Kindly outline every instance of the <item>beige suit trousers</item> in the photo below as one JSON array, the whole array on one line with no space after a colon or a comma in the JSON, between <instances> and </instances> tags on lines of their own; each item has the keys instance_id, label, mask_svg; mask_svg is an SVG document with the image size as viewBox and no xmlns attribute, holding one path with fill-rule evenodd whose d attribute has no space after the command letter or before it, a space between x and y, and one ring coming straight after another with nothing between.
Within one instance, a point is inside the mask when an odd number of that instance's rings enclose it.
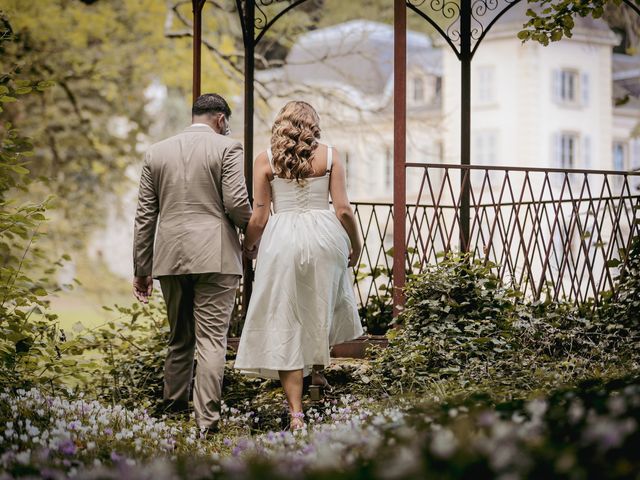
<instances>
[{"instance_id":1,"label":"beige suit trousers","mask_svg":"<svg viewBox=\"0 0 640 480\"><path fill-rule=\"evenodd\" d=\"M228 329L240 276L235 274L204 273L200 274L169 275L159 277L170 326L167 357L165 362L163 395L165 403L171 405L186 405L189 397L194 365L194 353L196 360L196 371L193 397L196 422L199 427L209 427L215 424L219 418L219 410L225 362Z\"/></svg>"}]
</instances>

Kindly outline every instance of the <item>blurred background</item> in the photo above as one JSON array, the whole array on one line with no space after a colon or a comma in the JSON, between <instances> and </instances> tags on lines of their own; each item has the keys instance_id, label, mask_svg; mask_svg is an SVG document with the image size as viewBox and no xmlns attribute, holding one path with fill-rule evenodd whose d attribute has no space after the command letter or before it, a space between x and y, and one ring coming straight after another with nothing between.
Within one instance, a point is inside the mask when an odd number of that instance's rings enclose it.
<instances>
[{"instance_id":1,"label":"blurred background","mask_svg":"<svg viewBox=\"0 0 640 480\"><path fill-rule=\"evenodd\" d=\"M184 129L190 122L192 47L191 0L0 0L2 28L17 40L3 45L0 57L4 71L17 71L21 77L54 81L53 87L13 104L4 104L4 116L34 140L35 153L28 168L35 182L15 196L15 201L43 202L53 194L53 208L47 211L46 233L37 240L46 258L62 258L56 275L57 291L50 299L63 327L100 325L113 315L101 306L130 304L132 232L142 154L148 145ZM516 36L527 19L525 2L505 14L484 41L472 63L472 164L632 170L640 168L640 143L637 138L640 115L640 57L637 53L640 17L625 7L608 6L600 20L577 18L573 37L545 47L535 42L522 43ZM392 200L393 104L393 3L386 0L312 0L295 9L269 31L256 52L255 153L267 148L271 123L280 107L290 99L306 99L320 112L323 141L336 147L346 163L351 200L383 202ZM407 123L407 160L411 162L459 163L460 76L458 59L425 21L408 12ZM203 11L203 92L218 92L227 98L232 108L232 137L242 140L243 60L242 36L234 1L208 0ZM277 1L261 9L266 17L282 8ZM417 190L419 179L408 178L408 198ZM392 230L380 242L391 244Z\"/></svg>"}]
</instances>

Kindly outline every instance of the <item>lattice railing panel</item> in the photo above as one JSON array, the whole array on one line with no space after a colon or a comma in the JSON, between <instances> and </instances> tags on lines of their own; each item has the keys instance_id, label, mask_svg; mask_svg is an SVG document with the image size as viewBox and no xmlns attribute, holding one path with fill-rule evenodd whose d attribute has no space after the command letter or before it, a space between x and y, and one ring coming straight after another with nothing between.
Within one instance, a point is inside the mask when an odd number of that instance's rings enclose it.
<instances>
[{"instance_id":1,"label":"lattice railing panel","mask_svg":"<svg viewBox=\"0 0 640 480\"><path fill-rule=\"evenodd\" d=\"M458 250L460 231L460 195L462 182L469 186L470 208L469 251L499 265L496 272L505 282L519 286L529 297L538 298L548 293L554 300L565 298L580 304L590 298L598 299L600 291L612 289L619 268L610 261L622 259L621 254L627 249L633 236L639 234L640 198L640 173L545 169L537 169L442 165L408 164L407 175L422 175L422 181L408 210L407 235L407 265L413 272L420 272L427 263L438 263L440 251Z\"/></svg>"},{"instance_id":2,"label":"lattice railing panel","mask_svg":"<svg viewBox=\"0 0 640 480\"><path fill-rule=\"evenodd\" d=\"M640 173L468 166L429 164L407 164L407 175L419 176L418 189L408 194L406 217L407 248L406 261L408 272L419 273L428 264L438 264L440 252L459 250L461 181L468 183L471 208L470 221L470 249L474 254L498 265L496 274L508 284L517 285L531 298L540 298L548 293L553 300L565 298L580 304L590 298L597 300L600 292L612 289L619 267L610 266L610 261L621 258L620 253L628 248L632 236L640 234ZM360 307L365 307L375 298L384 297L390 303L392 261L393 213L392 203L353 202L353 206L364 247L357 266L353 269L355 294Z\"/></svg>"}]
</instances>

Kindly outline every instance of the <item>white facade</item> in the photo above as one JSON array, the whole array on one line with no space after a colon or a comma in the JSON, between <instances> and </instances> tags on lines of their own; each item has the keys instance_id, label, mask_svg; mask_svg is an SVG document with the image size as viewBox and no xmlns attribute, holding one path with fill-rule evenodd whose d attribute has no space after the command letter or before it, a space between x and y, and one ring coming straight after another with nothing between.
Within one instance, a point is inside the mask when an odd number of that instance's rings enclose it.
<instances>
[{"instance_id":1,"label":"white facade","mask_svg":"<svg viewBox=\"0 0 640 480\"><path fill-rule=\"evenodd\" d=\"M577 18L572 38L544 46L532 41L523 44L515 37L526 19L524 6L516 6L499 20L477 50L472 63L471 164L490 165L613 170L640 168L640 144L632 139L640 113L637 104L618 109L613 106L612 48L619 41L602 21ZM271 119L286 101L296 98L306 99L317 107L321 115L324 140L337 147L348 161L349 191L354 200L369 201L391 200L392 196L393 115L392 110L393 77L389 65L389 53L392 48L392 27L372 22L354 21L305 34L291 50L290 57L305 51L305 67L292 75L283 69L258 73L258 77L274 85L268 107ZM427 37L410 31L408 38L407 106L408 113L407 162L460 164L460 63L447 44L433 46ZM364 63L342 62L346 43L350 58L359 55L378 65L369 69L374 80L354 81L352 76L369 75ZM269 124L256 127L255 151L268 147ZM420 185L421 178L411 171L408 177L408 199L413 197ZM316 58L310 53L321 48ZM295 65L298 58L287 58Z\"/></svg>"},{"instance_id":2,"label":"white facade","mask_svg":"<svg viewBox=\"0 0 640 480\"><path fill-rule=\"evenodd\" d=\"M471 163L551 168L612 169L612 131L613 123L611 62L613 45L618 42L611 31L586 31L576 27L573 37L545 47L535 42L522 43L515 37L521 22L498 22L479 47L472 61L471 84L472 126ZM459 119L460 112L460 63L449 48L445 48L443 58L444 91L443 110ZM454 163L459 161L459 143L460 129L459 121L451 124L445 134L445 159ZM628 138L629 130L623 133Z\"/></svg>"},{"instance_id":3,"label":"white facade","mask_svg":"<svg viewBox=\"0 0 640 480\"><path fill-rule=\"evenodd\" d=\"M284 67L256 73L256 79L274 94L269 97L267 121L256 125L253 151L257 153L269 147L271 122L279 110L287 101L295 99L309 101L321 116L322 141L336 147L346 166L349 193L352 200L363 201L392 201L393 176L393 28L389 25L361 20L357 20L304 34L292 48ZM407 75L408 82L407 99L407 158L409 162L442 163L441 70L439 49L435 49L426 35L408 32L409 53ZM409 177L406 182L409 198L419 189L421 178Z\"/></svg>"}]
</instances>

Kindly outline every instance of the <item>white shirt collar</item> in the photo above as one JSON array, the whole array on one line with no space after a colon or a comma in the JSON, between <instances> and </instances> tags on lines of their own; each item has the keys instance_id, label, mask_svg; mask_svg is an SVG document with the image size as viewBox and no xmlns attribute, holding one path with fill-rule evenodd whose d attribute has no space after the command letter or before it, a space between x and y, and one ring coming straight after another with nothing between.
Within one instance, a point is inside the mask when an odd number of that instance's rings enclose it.
<instances>
[{"instance_id":1,"label":"white shirt collar","mask_svg":"<svg viewBox=\"0 0 640 480\"><path fill-rule=\"evenodd\" d=\"M209 128L213 130L209 125L202 123L194 123L190 126L193 127L195 127L204 126Z\"/></svg>"}]
</instances>

